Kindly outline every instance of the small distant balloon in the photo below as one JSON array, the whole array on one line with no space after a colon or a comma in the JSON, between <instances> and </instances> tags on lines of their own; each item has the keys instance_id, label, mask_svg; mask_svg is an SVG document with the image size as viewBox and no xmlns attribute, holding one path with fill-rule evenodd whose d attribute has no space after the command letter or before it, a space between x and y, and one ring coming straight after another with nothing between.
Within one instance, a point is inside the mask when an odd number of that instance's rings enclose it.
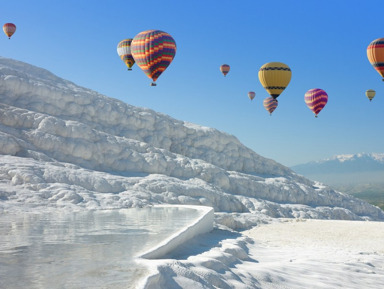
<instances>
[{"instance_id":1,"label":"small distant balloon","mask_svg":"<svg viewBox=\"0 0 384 289\"><path fill-rule=\"evenodd\" d=\"M384 80L384 38L380 38L371 42L367 48L367 56L369 61L376 71L383 77L383 82Z\"/></svg>"},{"instance_id":2,"label":"small distant balloon","mask_svg":"<svg viewBox=\"0 0 384 289\"><path fill-rule=\"evenodd\" d=\"M220 66L220 71L224 74L222 75L226 76L230 70L230 66L226 64L224 64Z\"/></svg>"},{"instance_id":3,"label":"small distant balloon","mask_svg":"<svg viewBox=\"0 0 384 289\"><path fill-rule=\"evenodd\" d=\"M135 61L132 56L131 51L131 45L132 39L130 38L126 39L125 39L119 42L117 46L117 52L120 57L126 65L128 68L128 70L132 70L132 66L134 65Z\"/></svg>"},{"instance_id":4,"label":"small distant balloon","mask_svg":"<svg viewBox=\"0 0 384 289\"><path fill-rule=\"evenodd\" d=\"M156 86L156 81L159 77L167 68L174 59L176 52L176 45L175 41L170 34L159 30L148 30L138 33L133 39L131 43L131 53L136 63L144 72L147 76L153 80L150 86Z\"/></svg>"},{"instance_id":5,"label":"small distant balloon","mask_svg":"<svg viewBox=\"0 0 384 289\"><path fill-rule=\"evenodd\" d=\"M372 89L368 89L365 93L367 97L371 102L374 97L375 97L376 91Z\"/></svg>"},{"instance_id":6,"label":"small distant balloon","mask_svg":"<svg viewBox=\"0 0 384 289\"><path fill-rule=\"evenodd\" d=\"M278 101L274 98L272 97L268 97L264 99L263 104L264 108L272 115L272 112L276 109L278 105Z\"/></svg>"},{"instance_id":7,"label":"small distant balloon","mask_svg":"<svg viewBox=\"0 0 384 289\"><path fill-rule=\"evenodd\" d=\"M304 98L306 104L312 111L315 115L315 117L317 117L319 113L324 107L327 103L328 99L328 95L325 91L321 89L315 88L316 89L311 89L306 92Z\"/></svg>"},{"instance_id":8,"label":"small distant balloon","mask_svg":"<svg viewBox=\"0 0 384 289\"><path fill-rule=\"evenodd\" d=\"M272 97L275 99L283 92L288 85L291 79L292 73L290 68L286 64L279 62L271 62L263 65L260 69L258 73L259 80L262 85L270 95Z\"/></svg>"},{"instance_id":9,"label":"small distant balloon","mask_svg":"<svg viewBox=\"0 0 384 289\"><path fill-rule=\"evenodd\" d=\"M3 29L4 33L8 36L9 40L14 33L15 33L16 29L16 25L12 23L7 23L3 25Z\"/></svg>"},{"instance_id":10,"label":"small distant balloon","mask_svg":"<svg viewBox=\"0 0 384 289\"><path fill-rule=\"evenodd\" d=\"M249 93L248 91L248 96L250 100L253 100L255 97L256 93L252 91L250 91Z\"/></svg>"}]
</instances>

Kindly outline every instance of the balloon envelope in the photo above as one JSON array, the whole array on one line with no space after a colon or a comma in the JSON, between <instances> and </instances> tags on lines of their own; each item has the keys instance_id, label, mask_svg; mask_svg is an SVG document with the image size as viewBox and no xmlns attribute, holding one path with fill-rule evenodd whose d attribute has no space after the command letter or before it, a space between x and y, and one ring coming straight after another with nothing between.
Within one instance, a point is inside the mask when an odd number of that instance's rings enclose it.
<instances>
[{"instance_id":1,"label":"balloon envelope","mask_svg":"<svg viewBox=\"0 0 384 289\"><path fill-rule=\"evenodd\" d=\"M380 38L371 42L367 48L367 56L369 61L376 71L384 78L384 38Z\"/></svg>"},{"instance_id":2,"label":"balloon envelope","mask_svg":"<svg viewBox=\"0 0 384 289\"><path fill-rule=\"evenodd\" d=\"M366 95L370 101L373 99L376 93L376 91L371 89L368 89L365 94L366 94Z\"/></svg>"},{"instance_id":3,"label":"balloon envelope","mask_svg":"<svg viewBox=\"0 0 384 289\"><path fill-rule=\"evenodd\" d=\"M292 74L290 68L286 64L279 62L271 62L263 65L260 69L258 74L259 80L262 85L271 96L276 99L285 89L288 85L291 79Z\"/></svg>"},{"instance_id":4,"label":"balloon envelope","mask_svg":"<svg viewBox=\"0 0 384 289\"><path fill-rule=\"evenodd\" d=\"M9 40L14 33L15 33L16 29L16 28L15 24L11 23L7 23L3 25L3 29L4 33L9 37Z\"/></svg>"},{"instance_id":5,"label":"balloon envelope","mask_svg":"<svg viewBox=\"0 0 384 289\"><path fill-rule=\"evenodd\" d=\"M148 30L140 33L133 38L131 45L131 53L136 63L144 72L147 76L153 80L152 86L155 82L158 78L166 69L170 64L174 58L176 53L176 44L172 36L165 32L158 30Z\"/></svg>"},{"instance_id":6,"label":"balloon envelope","mask_svg":"<svg viewBox=\"0 0 384 289\"><path fill-rule=\"evenodd\" d=\"M222 75L226 76L230 70L230 66L226 64L224 64L220 66L220 71L224 74Z\"/></svg>"},{"instance_id":7,"label":"balloon envelope","mask_svg":"<svg viewBox=\"0 0 384 289\"><path fill-rule=\"evenodd\" d=\"M256 94L254 93L256 92L251 91L249 92L248 93L248 98L249 96L250 100L253 100L254 99Z\"/></svg>"},{"instance_id":8,"label":"balloon envelope","mask_svg":"<svg viewBox=\"0 0 384 289\"><path fill-rule=\"evenodd\" d=\"M328 100L328 96L326 92L324 90L315 88L317 89L311 89L306 92L304 98L305 102L309 108L313 111L316 117L326 104Z\"/></svg>"},{"instance_id":9,"label":"balloon envelope","mask_svg":"<svg viewBox=\"0 0 384 289\"><path fill-rule=\"evenodd\" d=\"M131 45L132 39L128 38L130 39L125 39L119 42L117 46L117 52L120 57L126 65L127 66L130 71L132 69L130 68L134 65L135 61L132 56L131 51Z\"/></svg>"},{"instance_id":10,"label":"balloon envelope","mask_svg":"<svg viewBox=\"0 0 384 289\"><path fill-rule=\"evenodd\" d=\"M278 104L278 101L272 97L268 97L264 99L263 104L264 107L270 114L271 115L273 111L277 108Z\"/></svg>"}]
</instances>

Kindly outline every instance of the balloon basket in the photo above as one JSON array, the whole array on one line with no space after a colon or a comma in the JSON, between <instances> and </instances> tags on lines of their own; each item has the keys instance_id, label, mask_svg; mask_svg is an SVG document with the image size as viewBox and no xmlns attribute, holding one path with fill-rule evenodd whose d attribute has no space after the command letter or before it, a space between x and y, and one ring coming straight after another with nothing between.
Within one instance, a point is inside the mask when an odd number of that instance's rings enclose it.
<instances>
[{"instance_id":1,"label":"balloon basket","mask_svg":"<svg viewBox=\"0 0 384 289\"><path fill-rule=\"evenodd\" d=\"M157 84L153 82L149 85L152 86L157 86Z\"/></svg>"}]
</instances>

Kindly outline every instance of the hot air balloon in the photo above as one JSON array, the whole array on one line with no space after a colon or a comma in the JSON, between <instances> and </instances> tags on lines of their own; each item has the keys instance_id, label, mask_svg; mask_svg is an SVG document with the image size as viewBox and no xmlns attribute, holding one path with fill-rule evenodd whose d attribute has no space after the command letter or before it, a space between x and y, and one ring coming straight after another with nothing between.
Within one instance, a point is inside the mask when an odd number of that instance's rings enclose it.
<instances>
[{"instance_id":1,"label":"hot air balloon","mask_svg":"<svg viewBox=\"0 0 384 289\"><path fill-rule=\"evenodd\" d=\"M258 75L260 81L262 85L275 100L284 90L288 85L291 79L291 74L292 76L291 70L286 64L278 62L271 62L263 65L260 69Z\"/></svg>"},{"instance_id":2,"label":"hot air balloon","mask_svg":"<svg viewBox=\"0 0 384 289\"><path fill-rule=\"evenodd\" d=\"M251 91L249 92L248 93L248 98L249 96L250 100L253 100L254 99L256 94L254 93L256 92Z\"/></svg>"},{"instance_id":3,"label":"hot air balloon","mask_svg":"<svg viewBox=\"0 0 384 289\"><path fill-rule=\"evenodd\" d=\"M3 25L3 29L4 33L8 36L9 40L14 33L15 33L16 29L16 28L15 24L11 23L7 23Z\"/></svg>"},{"instance_id":4,"label":"hot air balloon","mask_svg":"<svg viewBox=\"0 0 384 289\"><path fill-rule=\"evenodd\" d=\"M371 89L368 89L365 93L369 100L370 100L371 102L374 97L376 93L376 91Z\"/></svg>"},{"instance_id":5,"label":"hot air balloon","mask_svg":"<svg viewBox=\"0 0 384 289\"><path fill-rule=\"evenodd\" d=\"M376 71L383 77L383 82L384 80L384 38L380 38L371 42L367 48L367 56L369 61Z\"/></svg>"},{"instance_id":6,"label":"hot air balloon","mask_svg":"<svg viewBox=\"0 0 384 289\"><path fill-rule=\"evenodd\" d=\"M118 43L117 50L117 52L120 57L126 65L128 68L128 70L133 70L130 68L134 65L135 61L132 56L131 51L131 45L132 39L124 39Z\"/></svg>"},{"instance_id":7,"label":"hot air balloon","mask_svg":"<svg viewBox=\"0 0 384 289\"><path fill-rule=\"evenodd\" d=\"M220 66L220 71L224 74L222 75L226 76L230 70L230 66L226 64L224 64Z\"/></svg>"},{"instance_id":8,"label":"hot air balloon","mask_svg":"<svg viewBox=\"0 0 384 289\"><path fill-rule=\"evenodd\" d=\"M272 112L276 109L278 105L278 101L274 98L272 97L268 97L264 99L263 104L264 108L272 115Z\"/></svg>"},{"instance_id":9,"label":"hot air balloon","mask_svg":"<svg viewBox=\"0 0 384 289\"><path fill-rule=\"evenodd\" d=\"M176 53L176 44L172 36L165 32L158 30L147 30L136 35L133 39L131 45L131 52L134 59L137 64L144 72L147 76L153 80L150 86L156 86L156 81L158 78L166 69L170 64L174 58Z\"/></svg>"},{"instance_id":10,"label":"hot air balloon","mask_svg":"<svg viewBox=\"0 0 384 289\"><path fill-rule=\"evenodd\" d=\"M328 100L328 96L326 92L324 90L315 88L316 89L311 89L306 92L304 98L305 102L310 109L315 113L315 117L317 117L319 113L324 107L326 104Z\"/></svg>"}]
</instances>

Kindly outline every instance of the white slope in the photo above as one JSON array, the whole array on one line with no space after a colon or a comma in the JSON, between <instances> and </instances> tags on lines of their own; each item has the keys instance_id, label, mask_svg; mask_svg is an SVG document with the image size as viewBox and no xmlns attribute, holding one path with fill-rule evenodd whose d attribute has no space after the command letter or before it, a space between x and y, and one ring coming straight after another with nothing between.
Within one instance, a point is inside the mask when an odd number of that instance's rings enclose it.
<instances>
[{"instance_id":1,"label":"white slope","mask_svg":"<svg viewBox=\"0 0 384 289\"><path fill-rule=\"evenodd\" d=\"M149 109L134 107L81 87L60 78L43 69L10 59L0 58L0 155L0 210L29 210L47 208L86 209L134 207L165 203L176 204L207 205L215 208L217 222L238 229L249 228L265 217L289 217L360 220L384 220L384 212L364 202L297 175L288 168L260 156L240 143L235 137L211 128L203 127L177 120Z\"/></svg>"},{"instance_id":2,"label":"white slope","mask_svg":"<svg viewBox=\"0 0 384 289\"><path fill-rule=\"evenodd\" d=\"M159 260L156 264L158 272L149 277L146 283L146 289L173 289L188 288L205 289L209 288L242 289L283 289L327 289L331 288L366 289L384 288L384 245L382 241L384 237L384 222L375 222L320 220L283 219L274 221L270 224L263 224L245 232L241 235L218 229L214 230L210 236L204 236L188 243L168 256L169 259Z\"/></svg>"},{"instance_id":3,"label":"white slope","mask_svg":"<svg viewBox=\"0 0 384 289\"><path fill-rule=\"evenodd\" d=\"M168 257L172 259L146 261L153 270L150 276L141 283L141 288L325 288L379 288L384 286L384 254L374 249L351 248L347 251L338 246L323 247L314 241L317 237L316 233L323 234L318 226L310 226L313 236L286 247L287 230L300 238L303 232L291 226L277 227L284 233L278 241L272 238L276 227L267 225L262 233L248 231L248 236L232 231L223 225L236 229L249 229L256 225L260 227L278 217L288 217L292 220L306 218L384 221L384 213L374 206L297 175L289 169L271 160L265 159L244 146L234 137L216 130L176 120L148 109L133 107L115 99L111 99L62 79L45 70L14 60L0 58L0 213L33 211L46 212L50 211L140 207L156 204L186 204L212 206L215 210L216 230L186 243ZM333 238L345 242L335 221L328 221L326 227L336 234ZM378 226L360 234L357 240L364 242L363 236L371 236L376 231L382 231L383 222L375 222ZM352 222L362 227L373 222ZM273 239L259 239L260 233ZM349 223L345 222L346 227L355 230Z\"/></svg>"}]
</instances>

